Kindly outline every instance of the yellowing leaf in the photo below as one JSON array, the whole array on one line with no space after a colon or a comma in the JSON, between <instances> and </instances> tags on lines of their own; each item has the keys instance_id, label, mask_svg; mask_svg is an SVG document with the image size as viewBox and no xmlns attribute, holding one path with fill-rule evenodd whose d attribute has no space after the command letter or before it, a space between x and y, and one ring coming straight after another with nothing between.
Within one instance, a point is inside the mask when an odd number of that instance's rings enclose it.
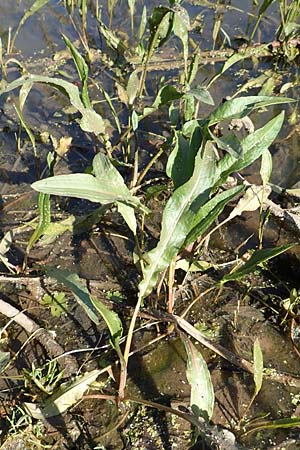
<instances>
[{"instance_id":1,"label":"yellowing leaf","mask_svg":"<svg viewBox=\"0 0 300 450\"><path fill-rule=\"evenodd\" d=\"M42 404L24 403L25 409L29 415L36 419L43 419L52 417L64 413L69 408L77 403L82 397L89 387L90 384L94 382L100 373L100 370L96 370L87 373L82 376L77 377L76 380L71 383L64 383L60 386L59 390L52 395Z\"/></svg>"},{"instance_id":2,"label":"yellowing leaf","mask_svg":"<svg viewBox=\"0 0 300 450\"><path fill-rule=\"evenodd\" d=\"M70 149L70 148L72 141L72 137L66 136L64 136L60 138L59 143L55 148L55 150L58 155L58 156L63 157Z\"/></svg>"}]
</instances>

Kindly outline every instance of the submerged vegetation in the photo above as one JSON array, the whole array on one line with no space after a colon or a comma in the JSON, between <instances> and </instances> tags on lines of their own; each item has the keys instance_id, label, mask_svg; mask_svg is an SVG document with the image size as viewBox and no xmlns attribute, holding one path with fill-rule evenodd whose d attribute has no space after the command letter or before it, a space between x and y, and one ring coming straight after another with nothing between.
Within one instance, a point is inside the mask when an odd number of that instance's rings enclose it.
<instances>
[{"instance_id":1,"label":"submerged vegetation","mask_svg":"<svg viewBox=\"0 0 300 450\"><path fill-rule=\"evenodd\" d=\"M170 1L158 6L129 2L63 1L58 15L70 28L61 33L63 48L52 55L26 61L16 50L26 25L53 4L48 0L35 0L14 29L1 37L1 99L9 130L16 126L17 155L31 150L29 167L35 178L28 193L37 192L37 213L3 228L0 255L2 265L0 311L5 318L2 324L1 374L4 380L16 376L15 382L10 382L3 417L2 449L23 444L26 448L169 448L172 443L179 448L238 449L245 445L252 448L269 448L267 442L257 447L261 431L300 427L300 418L253 408L265 382L300 387L300 378L290 369L264 365L263 333L251 336L248 357L226 342L213 325L220 305L228 307L230 296L235 295L236 303L230 330L238 336L240 308L244 301L260 314L257 323L267 320L283 334L290 330L293 347L297 355L299 294L294 279L282 280L275 258L288 251L287 264L296 259L300 228L297 211L284 204L284 197L296 204L299 188L272 180L273 145L299 133L297 91L299 48L299 1L257 1L247 10L220 2ZM131 367L167 339L180 339L189 387L189 401L184 410L173 405L174 399L154 386L144 397L142 388L136 395L137 376ZM214 354L228 364L219 368L220 372L236 369L251 376L246 383L254 385L235 418L214 417L216 388L211 370ZM63 420L61 436L53 441L49 425L57 416L63 417L90 401L112 418L112 423L102 423L101 431L94 429L92 412L83 427L73 428ZM94 279L46 252L58 245L62 253L69 251L63 237L69 236L78 259L81 238L92 244L92 275L102 274ZM49 124L40 120L38 126L32 125L30 98L42 94L56 110ZM184 443L174 443L155 421L161 424L171 414L190 425ZM137 406L145 413L155 410L143 439L135 441L130 429ZM247 16L248 30L239 37L225 23L228 10L234 17ZM230 236L232 225L244 229L235 248L228 242L220 248L216 235ZM14 322L28 333L16 352L13 348ZM287 231L282 240L271 234L278 218ZM43 348L25 358L24 351L34 338ZM241 217L256 217L256 229L250 232ZM2 218L13 202L3 192ZM18 283L26 293L24 298L8 288ZM214 19L209 31L205 25L205 14ZM127 14L123 29L117 10ZM45 258L35 257L37 249L46 249ZM270 40L260 41L265 26ZM85 339L90 348L74 347ZM159 429L161 445L152 434ZM37 113L47 117L37 105ZM50 330L57 327L58 338ZM149 367L149 387L153 384ZM106 238L102 245L99 236Z\"/></svg>"}]
</instances>

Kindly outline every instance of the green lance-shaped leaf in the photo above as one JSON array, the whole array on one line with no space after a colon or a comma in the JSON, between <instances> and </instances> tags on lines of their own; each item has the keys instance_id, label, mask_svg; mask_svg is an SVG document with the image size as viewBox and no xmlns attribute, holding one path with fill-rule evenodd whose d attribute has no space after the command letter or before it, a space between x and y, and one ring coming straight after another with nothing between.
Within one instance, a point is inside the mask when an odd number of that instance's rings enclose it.
<instances>
[{"instance_id":1,"label":"green lance-shaped leaf","mask_svg":"<svg viewBox=\"0 0 300 450\"><path fill-rule=\"evenodd\" d=\"M186 247L194 242L197 238L205 233L211 225L219 216L223 210L227 203L244 190L244 186L237 186L227 190L220 193L216 195L201 207L196 214L193 219L190 226L191 230L186 238L185 242L183 247Z\"/></svg>"},{"instance_id":2,"label":"green lance-shaped leaf","mask_svg":"<svg viewBox=\"0 0 300 450\"><path fill-rule=\"evenodd\" d=\"M289 244L273 248L267 248L255 251L247 262L242 266L233 272L224 276L221 281L221 285L222 285L230 281L238 280L245 276L245 275L254 271L258 265L263 263L267 261L292 248L296 244Z\"/></svg>"},{"instance_id":3,"label":"green lance-shaped leaf","mask_svg":"<svg viewBox=\"0 0 300 450\"><path fill-rule=\"evenodd\" d=\"M215 183L216 179L216 159L214 150L208 142L203 150L203 152L199 151L195 160L195 166L193 174L189 181L175 190L173 194L166 204L163 215L160 239L157 246L146 255L146 263L143 274L143 278L139 286L140 292L140 296L144 297L149 294L156 283L159 273L167 268L173 258L182 247L186 238L190 231L191 224L200 207L208 200L210 189Z\"/></svg>"},{"instance_id":4,"label":"green lance-shaped leaf","mask_svg":"<svg viewBox=\"0 0 300 450\"><path fill-rule=\"evenodd\" d=\"M95 176L88 174L75 174L55 176L38 181L32 184L32 188L38 191L55 195L67 196L85 199L103 204L107 204L119 202L132 207L137 207L141 209L145 212L149 210L143 206L137 197L132 196L121 175L104 154L99 154L94 157L93 166ZM131 216L129 226L133 228L133 221ZM122 216L127 220L128 212Z\"/></svg>"},{"instance_id":5,"label":"green lance-shaped leaf","mask_svg":"<svg viewBox=\"0 0 300 450\"><path fill-rule=\"evenodd\" d=\"M140 21L138 36L138 38L139 42L142 38L144 34L146 28L147 22L147 9L146 5L144 5L141 18Z\"/></svg>"},{"instance_id":6,"label":"green lance-shaped leaf","mask_svg":"<svg viewBox=\"0 0 300 450\"><path fill-rule=\"evenodd\" d=\"M35 137L28 124L25 119L23 114L21 108L18 107L17 104L14 104L14 107L19 118L20 122L22 126L25 130L30 140L34 150L34 155L37 156L36 146Z\"/></svg>"},{"instance_id":7,"label":"green lance-shaped leaf","mask_svg":"<svg viewBox=\"0 0 300 450\"><path fill-rule=\"evenodd\" d=\"M151 114L162 106L170 103L175 100L182 98L184 94L180 92L173 86L169 85L166 85L161 88L160 88L154 101L152 105L144 108L143 116L140 119L140 120Z\"/></svg>"},{"instance_id":8,"label":"green lance-shaped leaf","mask_svg":"<svg viewBox=\"0 0 300 450\"><path fill-rule=\"evenodd\" d=\"M174 135L174 139L175 145L168 159L166 170L166 174L173 180L175 188L179 187L189 180L192 175L194 168L194 162L196 153L198 148L190 146L189 141L183 136L181 132L175 130Z\"/></svg>"},{"instance_id":9,"label":"green lance-shaped leaf","mask_svg":"<svg viewBox=\"0 0 300 450\"><path fill-rule=\"evenodd\" d=\"M14 44L20 30L29 17L30 17L47 4L50 0L36 0L29 9L28 8L24 15L21 19L14 35L11 42L10 49L13 50Z\"/></svg>"},{"instance_id":10,"label":"green lance-shaped leaf","mask_svg":"<svg viewBox=\"0 0 300 450\"><path fill-rule=\"evenodd\" d=\"M81 95L83 103L86 108L91 108L91 104L88 93L88 70L89 72L88 66L86 62L82 56L68 38L63 33L62 36L71 54L77 70L82 84L82 93Z\"/></svg>"},{"instance_id":11,"label":"green lance-shaped leaf","mask_svg":"<svg viewBox=\"0 0 300 450\"><path fill-rule=\"evenodd\" d=\"M168 8L161 6L154 8L151 16L149 20L150 35L147 53L146 59L149 61L153 54L156 48L160 47L165 43L169 36L172 30L173 24L174 13Z\"/></svg>"},{"instance_id":12,"label":"green lance-shaped leaf","mask_svg":"<svg viewBox=\"0 0 300 450\"><path fill-rule=\"evenodd\" d=\"M213 76L209 83L208 82L207 88L211 87L212 84L226 71L232 66L238 62L245 59L250 58L256 54L256 49L252 47L250 47L243 52L235 53L230 57L226 61L221 69L217 74ZM268 47L267 43L265 47L268 51Z\"/></svg>"},{"instance_id":13,"label":"green lance-shaped leaf","mask_svg":"<svg viewBox=\"0 0 300 450\"><path fill-rule=\"evenodd\" d=\"M187 379L191 387L190 405L195 416L204 418L207 422L212 417L214 405L214 391L209 371L206 363L204 359L193 343L182 333L181 336L187 355L187 366L186 371Z\"/></svg>"},{"instance_id":14,"label":"green lance-shaped leaf","mask_svg":"<svg viewBox=\"0 0 300 450\"><path fill-rule=\"evenodd\" d=\"M109 330L112 344L114 348L119 349L119 342L123 331L122 324L117 314L110 310L98 299L90 296L88 289L83 285L78 275L67 270L54 268L47 268L46 271L47 276L54 278L59 282L71 289L77 302L81 305L89 317L95 324L99 325L99 320L98 313L104 319Z\"/></svg>"},{"instance_id":15,"label":"green lance-shaped leaf","mask_svg":"<svg viewBox=\"0 0 300 450\"><path fill-rule=\"evenodd\" d=\"M280 104L294 102L294 100L289 98L280 97L258 96L250 96L246 97L240 97L230 100L226 101L217 108L209 117L208 122L208 127L224 120L233 119L238 119L244 117L249 114L252 110L257 108L264 107L276 104Z\"/></svg>"},{"instance_id":16,"label":"green lance-shaped leaf","mask_svg":"<svg viewBox=\"0 0 300 450\"><path fill-rule=\"evenodd\" d=\"M188 75L188 72L187 74L188 68L188 31L190 26L189 17L186 9L181 6L177 3L176 8L173 8L174 12L175 12L173 24L173 31L175 35L181 40L183 48L183 52L185 68L185 74L187 79Z\"/></svg>"},{"instance_id":17,"label":"green lance-shaped leaf","mask_svg":"<svg viewBox=\"0 0 300 450\"><path fill-rule=\"evenodd\" d=\"M284 118L284 113L283 111L261 128L250 134L241 141L241 145L243 149L243 156L239 159L230 154L226 154L219 163L218 166L220 173L218 184L222 184L232 172L240 171L251 164L260 157L263 153L272 143L277 136L282 126Z\"/></svg>"},{"instance_id":18,"label":"green lance-shaped leaf","mask_svg":"<svg viewBox=\"0 0 300 450\"><path fill-rule=\"evenodd\" d=\"M130 75L128 81L126 91L128 99L128 103L129 105L133 105L135 99L138 92L139 84L139 78L137 72L138 71L133 71Z\"/></svg>"},{"instance_id":19,"label":"green lance-shaped leaf","mask_svg":"<svg viewBox=\"0 0 300 450\"><path fill-rule=\"evenodd\" d=\"M300 418L298 417L294 417L292 418L286 418L274 420L273 421L269 420L262 420L258 422L254 422L252 426L249 424L247 431L244 435L244 436L251 433L255 432L256 433L260 431L260 430L279 429L299 428L300 426Z\"/></svg>"},{"instance_id":20,"label":"green lance-shaped leaf","mask_svg":"<svg viewBox=\"0 0 300 450\"><path fill-rule=\"evenodd\" d=\"M105 134L105 126L102 117L93 110L93 109L85 107L81 100L78 87L69 82L59 78L36 75L30 74L19 78L10 83L5 83L0 91L0 95L11 91L22 86L26 83L30 82L35 83L41 83L49 85L59 90L69 97L71 104L81 113L82 117L80 121L80 125L83 131L92 132L97 135L101 134Z\"/></svg>"},{"instance_id":21,"label":"green lance-shaped leaf","mask_svg":"<svg viewBox=\"0 0 300 450\"><path fill-rule=\"evenodd\" d=\"M51 221L51 211L50 196L49 194L39 193L38 200L39 221L38 225L31 236L29 240L27 246L26 251L27 255L33 246L40 238L45 232L50 225Z\"/></svg>"},{"instance_id":22,"label":"green lance-shaped leaf","mask_svg":"<svg viewBox=\"0 0 300 450\"><path fill-rule=\"evenodd\" d=\"M191 96L195 98L197 100L209 105L214 105L215 104L213 98L207 88L199 85L199 86L194 87L186 91L185 97Z\"/></svg>"},{"instance_id":23,"label":"green lance-shaped leaf","mask_svg":"<svg viewBox=\"0 0 300 450\"><path fill-rule=\"evenodd\" d=\"M85 311L90 319L97 325L99 324L99 320L97 310L92 303L88 289L82 284L80 279L78 275L67 270L63 269L58 269L53 267L51 268L46 268L46 275L57 280L58 282L63 284L69 288L73 293L76 300Z\"/></svg>"},{"instance_id":24,"label":"green lance-shaped leaf","mask_svg":"<svg viewBox=\"0 0 300 450\"><path fill-rule=\"evenodd\" d=\"M92 302L92 303L105 322L109 330L111 343L114 349L119 353L120 349L119 347L121 336L122 338L123 328L122 323L119 317L116 313L105 306L99 299L94 297L90 297Z\"/></svg>"}]
</instances>

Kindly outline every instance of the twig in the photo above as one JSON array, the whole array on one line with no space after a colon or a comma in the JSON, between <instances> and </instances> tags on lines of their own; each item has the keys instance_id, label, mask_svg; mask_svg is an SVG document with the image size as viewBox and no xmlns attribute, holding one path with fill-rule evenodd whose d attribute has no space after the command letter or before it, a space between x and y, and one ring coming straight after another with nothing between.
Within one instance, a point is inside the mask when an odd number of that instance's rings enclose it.
<instances>
[{"instance_id":1,"label":"twig","mask_svg":"<svg viewBox=\"0 0 300 450\"><path fill-rule=\"evenodd\" d=\"M65 376L69 376L73 375L77 372L78 368L77 360L71 355L60 356L64 355L64 350L53 338L50 332L43 328L40 328L35 322L22 312L17 309L2 299L0 299L0 313L11 319L16 323L26 330L29 334L35 333L36 338L41 344L48 352L51 357L56 357L61 356L59 360L59 364L64 371Z\"/></svg>"}]
</instances>

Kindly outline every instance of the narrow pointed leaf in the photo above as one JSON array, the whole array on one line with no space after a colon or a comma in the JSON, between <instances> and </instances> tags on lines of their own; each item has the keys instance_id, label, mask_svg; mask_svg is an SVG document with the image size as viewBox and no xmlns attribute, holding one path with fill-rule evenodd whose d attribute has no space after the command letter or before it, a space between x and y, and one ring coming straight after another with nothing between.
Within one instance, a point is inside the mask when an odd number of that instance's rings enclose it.
<instances>
[{"instance_id":1,"label":"narrow pointed leaf","mask_svg":"<svg viewBox=\"0 0 300 450\"><path fill-rule=\"evenodd\" d=\"M227 153L218 164L218 168L220 171L220 176L218 184L222 184L230 173L241 170L251 164L262 155L265 150L269 147L277 136L282 126L284 118L284 113L283 111L261 128L250 134L242 140L241 144L243 149L243 158L238 159Z\"/></svg>"},{"instance_id":2,"label":"narrow pointed leaf","mask_svg":"<svg viewBox=\"0 0 300 450\"><path fill-rule=\"evenodd\" d=\"M72 43L63 33L62 36L71 54L82 83L82 95L81 95L83 103L86 108L91 108L91 104L88 93L88 70L89 72L88 66L85 60Z\"/></svg>"},{"instance_id":3,"label":"narrow pointed leaf","mask_svg":"<svg viewBox=\"0 0 300 450\"><path fill-rule=\"evenodd\" d=\"M209 126L213 125L221 121L229 119L236 119L244 117L249 114L250 111L255 108L264 107L275 104L289 103L294 101L293 99L281 97L255 96L250 96L246 97L240 97L230 100L226 101L217 108L209 117Z\"/></svg>"},{"instance_id":4,"label":"narrow pointed leaf","mask_svg":"<svg viewBox=\"0 0 300 450\"><path fill-rule=\"evenodd\" d=\"M215 196L201 207L198 212L194 217L191 223L191 230L185 240L184 247L186 247L196 241L197 238L205 233L211 225L217 218L223 210L227 203L237 195L243 191L244 187L242 186L238 186L233 188L226 191L220 193Z\"/></svg>"},{"instance_id":5,"label":"narrow pointed leaf","mask_svg":"<svg viewBox=\"0 0 300 450\"><path fill-rule=\"evenodd\" d=\"M51 209L50 196L49 194L39 193L38 200L39 221L38 225L30 237L27 245L26 252L28 253L33 246L40 238L44 234L51 223Z\"/></svg>"},{"instance_id":6,"label":"narrow pointed leaf","mask_svg":"<svg viewBox=\"0 0 300 450\"><path fill-rule=\"evenodd\" d=\"M193 413L198 417L204 418L206 422L212 417L214 405L214 391L209 371L206 363L200 352L199 352L195 346L185 335L181 334L181 336L187 355L187 366L186 371L187 379L191 387L191 392L190 403Z\"/></svg>"},{"instance_id":7,"label":"narrow pointed leaf","mask_svg":"<svg viewBox=\"0 0 300 450\"><path fill-rule=\"evenodd\" d=\"M27 20L29 18L34 14L40 9L46 5L50 0L36 0L31 6L29 9L28 8L20 21L11 43L11 49L13 49L15 41L21 28L22 28L24 24Z\"/></svg>"},{"instance_id":8,"label":"narrow pointed leaf","mask_svg":"<svg viewBox=\"0 0 300 450\"><path fill-rule=\"evenodd\" d=\"M59 90L69 97L71 104L81 113L82 117L80 123L81 127L84 131L91 132L97 135L105 133L105 126L102 117L90 108L86 108L81 100L78 87L69 82L59 78L36 75L30 74L19 78L10 83L6 83L0 90L0 95L11 91L24 85L24 84L29 82L34 83L40 83L47 84Z\"/></svg>"},{"instance_id":9,"label":"narrow pointed leaf","mask_svg":"<svg viewBox=\"0 0 300 450\"><path fill-rule=\"evenodd\" d=\"M78 275L67 270L54 268L47 268L46 271L47 276L55 279L66 286L71 289L77 302L81 305L91 320L97 325L99 324L99 319L98 315L97 310L91 300L90 295L88 290L82 283Z\"/></svg>"},{"instance_id":10,"label":"narrow pointed leaf","mask_svg":"<svg viewBox=\"0 0 300 450\"><path fill-rule=\"evenodd\" d=\"M118 350L119 349L120 339L122 337L123 329L122 323L119 317L116 313L105 306L99 299L94 297L90 297L92 303L95 308L101 316L105 322L109 330L111 343L114 348Z\"/></svg>"},{"instance_id":11,"label":"narrow pointed leaf","mask_svg":"<svg viewBox=\"0 0 300 450\"><path fill-rule=\"evenodd\" d=\"M179 132L175 130L175 134L174 138L175 142L175 146L170 155L168 159L166 171L167 175L173 180L175 189L183 184L189 180L192 175L194 168L194 164L196 153L199 147L190 147L188 140Z\"/></svg>"},{"instance_id":12,"label":"narrow pointed leaf","mask_svg":"<svg viewBox=\"0 0 300 450\"><path fill-rule=\"evenodd\" d=\"M136 234L137 226L137 222L136 220L134 208L130 206L120 202L116 202L118 211L120 213L130 229L133 233L134 235Z\"/></svg>"},{"instance_id":13,"label":"narrow pointed leaf","mask_svg":"<svg viewBox=\"0 0 300 450\"><path fill-rule=\"evenodd\" d=\"M191 224L200 207L208 200L210 189L214 184L216 180L216 163L214 150L208 141L202 153L200 150L196 156L194 173L188 182L176 189L164 208L160 238L158 245L151 251L147 255L147 263L144 269L143 278L139 286L140 292L140 296L144 297L149 294L156 283L160 272L166 269L173 258L181 248L190 230Z\"/></svg>"},{"instance_id":14,"label":"narrow pointed leaf","mask_svg":"<svg viewBox=\"0 0 300 450\"><path fill-rule=\"evenodd\" d=\"M296 244L289 244L273 248L267 248L260 250L255 251L249 260L241 267L234 272L224 276L221 281L221 285L227 283L225 282L237 280L243 277L247 274L255 270L258 265L267 261L272 258L273 258L286 251L293 247Z\"/></svg>"},{"instance_id":15,"label":"narrow pointed leaf","mask_svg":"<svg viewBox=\"0 0 300 450\"><path fill-rule=\"evenodd\" d=\"M71 197L80 198L104 204L113 203L116 201L123 201L135 205L139 203L137 199L125 193L120 192L117 186L115 186L113 182L103 181L91 175L78 173L78 174L61 175L48 178L38 181L32 184L32 188L38 191L55 195L67 196Z\"/></svg>"}]
</instances>

